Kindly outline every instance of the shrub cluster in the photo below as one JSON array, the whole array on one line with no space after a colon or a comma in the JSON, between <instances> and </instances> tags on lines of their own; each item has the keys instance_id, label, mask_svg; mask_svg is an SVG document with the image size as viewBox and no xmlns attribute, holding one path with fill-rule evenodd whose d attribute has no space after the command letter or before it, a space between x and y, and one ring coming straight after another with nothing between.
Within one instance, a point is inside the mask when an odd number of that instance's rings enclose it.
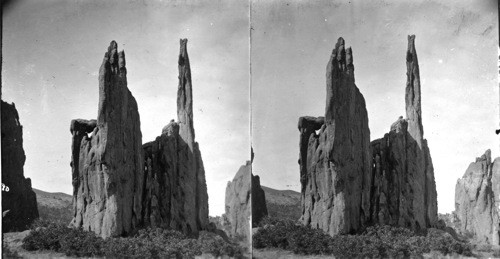
<instances>
[{"instance_id":1,"label":"shrub cluster","mask_svg":"<svg viewBox=\"0 0 500 259\"><path fill-rule=\"evenodd\" d=\"M356 235L337 235L332 237L324 233L322 230L309 228L288 220L266 219L261 223L262 227L253 236L253 246L256 248L279 248L292 251L297 254L315 255L319 254L330 255L341 258L390 257L410 257L421 256L432 251L437 251L445 255L452 254L472 255L470 244L456 240L449 234L441 230L433 229L429 229L426 235L419 235L409 229L397 227L385 226L375 226L367 228L362 234Z\"/></svg>"},{"instance_id":2,"label":"shrub cluster","mask_svg":"<svg viewBox=\"0 0 500 259\"><path fill-rule=\"evenodd\" d=\"M33 229L23 241L22 247L28 251L39 250L50 250L63 253L69 256L82 256L87 257L104 256L112 258L192 258L203 253L208 253L216 256L227 255L233 257L242 257L243 251L238 245L226 242L219 236L213 233L202 231L197 239L189 238L180 232L172 230L162 229L158 228L154 229L145 229L139 230L133 237L109 238L105 240L97 236L92 232L69 228L58 224L50 224L45 227L40 227Z\"/></svg>"}]
</instances>

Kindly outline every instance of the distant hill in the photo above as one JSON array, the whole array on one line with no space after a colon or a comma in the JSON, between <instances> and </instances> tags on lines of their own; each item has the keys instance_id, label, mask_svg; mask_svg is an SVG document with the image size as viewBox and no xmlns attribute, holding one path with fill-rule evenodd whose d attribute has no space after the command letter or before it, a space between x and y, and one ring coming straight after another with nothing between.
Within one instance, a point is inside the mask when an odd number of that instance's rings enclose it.
<instances>
[{"instance_id":1,"label":"distant hill","mask_svg":"<svg viewBox=\"0 0 500 259\"><path fill-rule=\"evenodd\" d=\"M72 196L61 192L51 193L43 191L33 188L33 190L36 194L39 214L41 220L45 220L66 225L70 223L73 217Z\"/></svg>"},{"instance_id":2,"label":"distant hill","mask_svg":"<svg viewBox=\"0 0 500 259\"><path fill-rule=\"evenodd\" d=\"M285 218L293 220L298 220L301 215L301 207L300 203L301 199L301 194L298 192L290 190L279 190L273 189L265 186L261 186L265 193L267 209L270 217Z\"/></svg>"}]
</instances>

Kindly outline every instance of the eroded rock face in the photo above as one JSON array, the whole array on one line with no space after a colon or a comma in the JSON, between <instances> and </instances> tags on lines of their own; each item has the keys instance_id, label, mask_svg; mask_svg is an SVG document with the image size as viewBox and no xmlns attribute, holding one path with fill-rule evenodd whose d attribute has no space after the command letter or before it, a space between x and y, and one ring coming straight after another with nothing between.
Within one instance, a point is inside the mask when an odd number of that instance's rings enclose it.
<instances>
[{"instance_id":1,"label":"eroded rock face","mask_svg":"<svg viewBox=\"0 0 500 259\"><path fill-rule=\"evenodd\" d=\"M399 118L391 127L390 132L380 139L369 142L370 134L364 98L354 83L354 69L351 49L345 49L343 38L339 39L327 68L327 103L324 117L300 117L298 126L300 133L300 170L302 189L302 223L314 227L321 228L331 235L353 232L371 224L386 224L407 227L417 230L435 226L437 222L437 198L432 161L427 143L423 136L423 130L421 110L421 89L418 62L415 47L415 36L408 36L407 63L406 108L407 119Z\"/></svg>"},{"instance_id":2,"label":"eroded rock face","mask_svg":"<svg viewBox=\"0 0 500 259\"><path fill-rule=\"evenodd\" d=\"M104 57L99 73L99 97L98 116L96 121L74 120L71 124L71 132L73 136L72 151L72 164L74 207L74 218L70 225L94 232L103 237L118 236L129 233L141 222L144 172L143 166L142 135L140 129L140 119L136 101L127 87L125 60L124 51L118 52L116 42L112 41Z\"/></svg>"},{"instance_id":3,"label":"eroded rock face","mask_svg":"<svg viewBox=\"0 0 500 259\"><path fill-rule=\"evenodd\" d=\"M354 232L360 228L367 217L369 212L369 185L371 178L370 133L368 126L368 117L364 98L355 84L352 52L350 48L346 49L343 38L339 38L327 66L327 92L325 117L300 117L298 125L300 136L300 165L302 204L302 215L301 220L304 225L322 229L331 235Z\"/></svg>"},{"instance_id":4,"label":"eroded rock face","mask_svg":"<svg viewBox=\"0 0 500 259\"><path fill-rule=\"evenodd\" d=\"M251 190L252 186L251 179L251 162L247 161L246 165L240 167L240 168L232 181L228 182L226 189L225 200L225 218L229 221L230 227L229 236L234 237L244 237L248 242L251 238L250 236L251 230L250 219L252 206L251 203Z\"/></svg>"},{"instance_id":5,"label":"eroded rock face","mask_svg":"<svg viewBox=\"0 0 500 259\"><path fill-rule=\"evenodd\" d=\"M499 204L500 188L498 180L500 177L500 158L496 158L493 162L491 159L491 151L487 150L483 156L476 158L476 161L470 164L462 178L457 180L455 191L455 213L458 218L459 231L463 234L472 234L474 238L478 242L497 246L500 245L499 238L499 227L500 221Z\"/></svg>"},{"instance_id":6,"label":"eroded rock face","mask_svg":"<svg viewBox=\"0 0 500 259\"><path fill-rule=\"evenodd\" d=\"M19 121L19 116L14 104L9 104L1 100L1 137L2 183L6 187L2 189L2 211L5 215L2 220L2 232L21 231L27 229L34 219L38 218L38 213L36 195L32 189L30 178L25 178L23 169L26 158L23 147L23 143L22 126Z\"/></svg>"},{"instance_id":7,"label":"eroded rock face","mask_svg":"<svg viewBox=\"0 0 500 259\"><path fill-rule=\"evenodd\" d=\"M421 89L418 63L414 40L416 36L408 36L408 47L406 59L407 63L406 112L407 119L400 118L392 124L389 132L383 138L372 141L371 145L373 160L373 177L371 191L369 224L385 224L409 227L416 230L434 226L437 222L437 197L433 166L427 142L423 137L423 130L421 110Z\"/></svg>"},{"instance_id":8,"label":"eroded rock face","mask_svg":"<svg viewBox=\"0 0 500 259\"><path fill-rule=\"evenodd\" d=\"M156 140L143 145L145 162L145 174L143 206L143 214L144 224L157 227L168 227L182 231L189 235L197 235L200 230L206 229L209 222L208 213L208 196L203 163L198 144L195 140L195 135L193 123L192 92L191 74L187 49L187 39L180 40L179 69L179 82L177 103L178 111L178 122L171 121L167 126L163 128L162 133Z\"/></svg>"},{"instance_id":9,"label":"eroded rock face","mask_svg":"<svg viewBox=\"0 0 500 259\"><path fill-rule=\"evenodd\" d=\"M268 213L265 193L260 184L260 177L256 175L257 176L251 175L252 187L251 199L252 207L252 227L256 227L257 225L262 219L263 218L268 215Z\"/></svg>"}]
</instances>

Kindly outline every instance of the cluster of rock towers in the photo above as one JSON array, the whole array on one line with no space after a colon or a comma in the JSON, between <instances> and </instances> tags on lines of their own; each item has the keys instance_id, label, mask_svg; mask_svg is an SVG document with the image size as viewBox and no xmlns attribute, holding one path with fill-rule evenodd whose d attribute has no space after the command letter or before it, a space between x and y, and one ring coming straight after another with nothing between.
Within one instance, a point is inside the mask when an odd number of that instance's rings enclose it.
<instances>
[{"instance_id":1,"label":"cluster of rock towers","mask_svg":"<svg viewBox=\"0 0 500 259\"><path fill-rule=\"evenodd\" d=\"M72 143L72 165L74 217L70 225L92 231L103 237L118 236L125 235L140 226L167 227L179 230L189 235L197 233L208 226L208 198L203 164L198 144L195 140L193 120L193 99L190 67L186 44L187 40L180 41L180 50L178 63L179 75L177 106L178 122L171 121L156 139L143 145L138 108L135 99L127 87L125 52L118 52L116 41L112 41L105 55L99 71L99 103L97 120L72 120L70 130L73 136Z\"/></svg>"},{"instance_id":2,"label":"cluster of rock towers","mask_svg":"<svg viewBox=\"0 0 500 259\"><path fill-rule=\"evenodd\" d=\"M437 197L431 156L423 132L421 109L421 90L418 61L415 46L415 36L408 36L408 47L406 55L407 73L406 96L406 119L400 118L390 127L390 131L382 138L370 142L370 134L365 99L355 84L352 48L346 48L344 40L339 38L327 66L326 79L327 91L325 117L306 116L299 119L298 126L300 133L300 173L302 201L302 213L301 222L305 225L322 229L330 235L349 233L354 233L371 224L384 224L407 227L417 230L434 226L437 221Z\"/></svg>"}]
</instances>

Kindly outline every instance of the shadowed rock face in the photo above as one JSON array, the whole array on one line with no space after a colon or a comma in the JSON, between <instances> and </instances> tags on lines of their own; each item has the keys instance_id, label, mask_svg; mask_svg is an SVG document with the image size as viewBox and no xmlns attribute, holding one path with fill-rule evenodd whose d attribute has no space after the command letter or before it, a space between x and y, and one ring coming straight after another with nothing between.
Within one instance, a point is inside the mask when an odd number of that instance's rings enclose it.
<instances>
[{"instance_id":1,"label":"shadowed rock face","mask_svg":"<svg viewBox=\"0 0 500 259\"><path fill-rule=\"evenodd\" d=\"M250 236L251 230L250 226L251 206L251 190L252 186L251 179L251 162L247 161L246 165L240 167L232 181L227 183L225 197L225 218L230 222L229 236L234 237L243 237L248 241L250 241Z\"/></svg>"},{"instance_id":2,"label":"shadowed rock face","mask_svg":"<svg viewBox=\"0 0 500 259\"><path fill-rule=\"evenodd\" d=\"M354 232L360 228L368 215L369 205L369 185L371 177L370 169L371 163L370 148L370 132L368 126L368 117L364 98L355 84L352 52L350 48L346 49L343 38L339 38L327 66L326 76L327 80L327 92L325 116L316 118L307 116L299 119L298 127L300 132L300 164L302 203L302 215L301 220L304 225L322 229L331 235Z\"/></svg>"},{"instance_id":3,"label":"shadowed rock face","mask_svg":"<svg viewBox=\"0 0 500 259\"><path fill-rule=\"evenodd\" d=\"M187 49L187 40L180 40L180 51L178 63L179 67L179 80L177 104L178 110L178 122L171 121L167 126L163 128L162 133L156 140L143 145L145 161L145 172L143 210L144 224L159 227L168 227L182 231L187 234L197 235L199 230L206 229L208 222L208 197L203 163L198 145L195 141L195 136L193 120L191 74Z\"/></svg>"},{"instance_id":4,"label":"shadowed rock face","mask_svg":"<svg viewBox=\"0 0 500 259\"><path fill-rule=\"evenodd\" d=\"M483 156L476 158L476 162L470 164L462 178L457 180L455 191L455 213L458 219L459 232L463 234L472 234L477 242L498 246L500 243L499 239L500 209L500 158L496 158L493 162L491 159L491 151L487 150Z\"/></svg>"},{"instance_id":5,"label":"shadowed rock face","mask_svg":"<svg viewBox=\"0 0 500 259\"><path fill-rule=\"evenodd\" d=\"M437 223L437 198L432 161L427 143L423 136L423 130L421 110L421 91L418 61L414 41L416 36L408 36L408 48L406 57L407 65L406 108L407 119L400 118L391 125L390 132L385 134L384 138L372 141L371 145L373 161L373 177L371 190L370 211L370 217L367 222L371 224L377 223L402 226L414 229L423 229L433 226Z\"/></svg>"},{"instance_id":6,"label":"shadowed rock face","mask_svg":"<svg viewBox=\"0 0 500 259\"><path fill-rule=\"evenodd\" d=\"M142 145L142 135L140 129L140 121L137 104L127 87L125 60L124 52L118 52L116 42L112 41L105 55L99 73L99 101L97 121L75 120L71 122L71 132L73 136L72 151L73 149L72 167L74 194L74 218L70 225L92 231L103 237L118 236L129 233L141 222L143 182L144 177Z\"/></svg>"},{"instance_id":7,"label":"shadowed rock face","mask_svg":"<svg viewBox=\"0 0 500 259\"><path fill-rule=\"evenodd\" d=\"M19 121L19 116L14 104L9 104L1 100L1 136L2 184L9 188L2 191L2 212L6 212L2 220L2 232L21 231L27 229L30 224L39 216L37 206L36 194L32 190L30 178L25 178L23 169L26 158L23 147L22 127Z\"/></svg>"},{"instance_id":8,"label":"shadowed rock face","mask_svg":"<svg viewBox=\"0 0 500 259\"><path fill-rule=\"evenodd\" d=\"M262 219L263 218L268 215L268 213L265 193L260 184L260 177L256 175L255 177L252 173L251 177L252 185L251 204L252 202L252 227L256 227L257 225Z\"/></svg>"}]
</instances>

